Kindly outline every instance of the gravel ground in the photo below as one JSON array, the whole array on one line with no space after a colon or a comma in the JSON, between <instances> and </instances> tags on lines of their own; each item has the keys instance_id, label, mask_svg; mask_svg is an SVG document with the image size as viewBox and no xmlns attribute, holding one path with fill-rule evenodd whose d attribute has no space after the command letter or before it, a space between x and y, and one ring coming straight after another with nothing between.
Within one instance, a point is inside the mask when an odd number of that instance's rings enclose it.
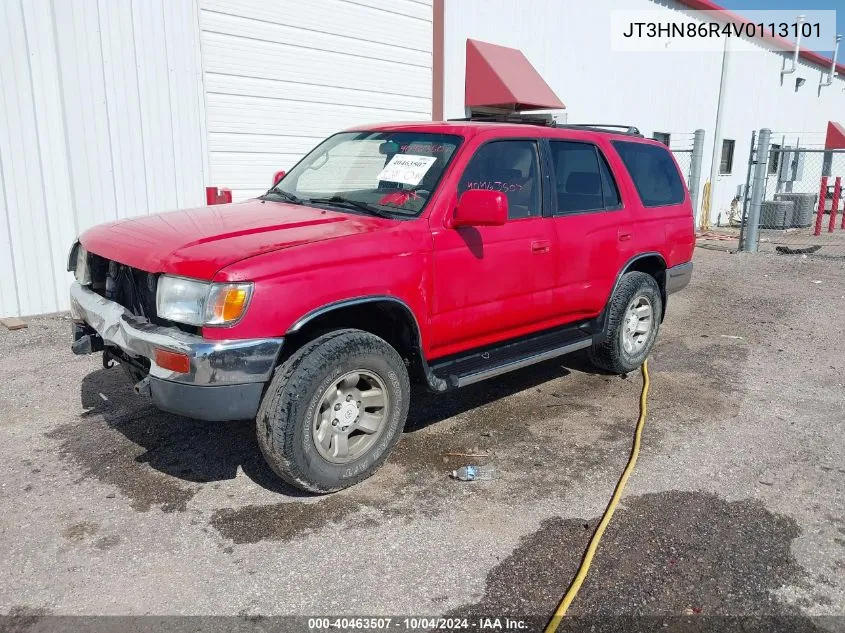
<instances>
[{"instance_id":1,"label":"gravel ground","mask_svg":"<svg viewBox=\"0 0 845 633\"><path fill-rule=\"evenodd\" d=\"M75 357L69 352L69 321L61 316L29 319L27 330L0 333L0 608L16 631L47 627L56 615L230 615L252 623L259 616L349 614L466 616L477 629L479 617L526 618L527 629L540 628L565 590L628 455L641 383L639 375L614 377L590 373L580 357L549 363L439 397L416 393L408 428L388 463L375 477L352 489L327 497L301 496L278 482L261 460L250 423L202 423L158 412L135 394L120 368L103 370L99 357ZM648 630L679 622L693 630L840 631L845 627L845 415L843 409L845 266L841 261L768 255L746 256L696 249L693 283L673 298L651 361L650 410L640 462L565 627L569 630ZM501 479L482 483L452 482L445 473L466 462L445 452L490 453L483 462L501 469Z\"/></svg>"}]
</instances>

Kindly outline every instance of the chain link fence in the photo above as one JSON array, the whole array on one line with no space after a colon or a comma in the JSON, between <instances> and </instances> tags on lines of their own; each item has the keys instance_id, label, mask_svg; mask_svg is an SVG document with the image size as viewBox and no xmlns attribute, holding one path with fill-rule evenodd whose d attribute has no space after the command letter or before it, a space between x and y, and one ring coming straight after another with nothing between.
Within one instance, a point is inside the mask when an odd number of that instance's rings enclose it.
<instances>
[{"instance_id":1,"label":"chain link fence","mask_svg":"<svg viewBox=\"0 0 845 633\"><path fill-rule=\"evenodd\" d=\"M676 133L671 134L669 146L676 160L690 192L693 209L697 209L699 193L699 184L703 153L704 138L705 134L704 130L699 129L694 132Z\"/></svg>"},{"instance_id":2,"label":"chain link fence","mask_svg":"<svg viewBox=\"0 0 845 633\"><path fill-rule=\"evenodd\" d=\"M695 135L694 132L677 132L671 134L669 146L684 176L688 186L690 183L690 176L693 162L694 144Z\"/></svg>"},{"instance_id":3,"label":"chain link fence","mask_svg":"<svg viewBox=\"0 0 845 633\"><path fill-rule=\"evenodd\" d=\"M842 200L842 185L845 180L845 150L826 150L822 143L806 137L803 141L798 136L761 130L751 155L740 238L740 247L744 250L790 254L803 254L845 258L845 217Z\"/></svg>"}]
</instances>

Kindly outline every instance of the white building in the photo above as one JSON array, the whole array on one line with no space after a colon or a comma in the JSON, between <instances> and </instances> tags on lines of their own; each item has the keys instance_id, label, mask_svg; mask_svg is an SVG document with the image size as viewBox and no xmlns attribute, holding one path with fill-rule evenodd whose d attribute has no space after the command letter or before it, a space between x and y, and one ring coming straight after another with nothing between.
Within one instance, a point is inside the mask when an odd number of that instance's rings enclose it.
<instances>
[{"instance_id":1,"label":"white building","mask_svg":"<svg viewBox=\"0 0 845 633\"><path fill-rule=\"evenodd\" d=\"M701 127L707 133L702 179L708 177L722 66L721 53L613 53L608 36L612 9L654 9L670 15L711 4L706 0L611 0L573 3L554 0L175 0L0 0L0 316L36 314L66 309L69 274L65 272L67 251L76 235L95 223L204 203L207 184L231 188L236 201L265 191L275 170L288 168L323 137L348 126L387 120L420 120L464 116L464 57L467 37L521 49L566 105L569 122L630 123L646 134L670 133L673 143ZM745 177L751 131L765 126L811 144L821 144L828 120L845 119L845 77L836 77L831 86L817 89L831 62L809 53L799 58L797 71L781 83L781 71L790 51L739 53L756 45L737 42L737 52L730 54L724 89L722 139L734 140L731 172L718 178L711 217L725 211ZM796 76L807 83L796 89Z\"/></svg>"}]
</instances>

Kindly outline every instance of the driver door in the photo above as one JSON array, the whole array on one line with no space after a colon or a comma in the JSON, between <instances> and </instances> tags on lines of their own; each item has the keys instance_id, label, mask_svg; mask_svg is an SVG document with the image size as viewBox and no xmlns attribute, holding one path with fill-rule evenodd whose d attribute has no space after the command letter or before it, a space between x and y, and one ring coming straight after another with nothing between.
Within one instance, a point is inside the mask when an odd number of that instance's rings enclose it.
<instances>
[{"instance_id":1,"label":"driver door","mask_svg":"<svg viewBox=\"0 0 845 633\"><path fill-rule=\"evenodd\" d=\"M508 220L503 226L440 228L433 231L434 249L434 286L431 328L431 357L445 356L540 329L555 316L553 296L556 276L556 235L550 218L544 218L540 145L536 139L507 139L488 142L479 147L466 167L458 185L458 197L468 189L490 189L505 192L510 210Z\"/></svg>"}]
</instances>

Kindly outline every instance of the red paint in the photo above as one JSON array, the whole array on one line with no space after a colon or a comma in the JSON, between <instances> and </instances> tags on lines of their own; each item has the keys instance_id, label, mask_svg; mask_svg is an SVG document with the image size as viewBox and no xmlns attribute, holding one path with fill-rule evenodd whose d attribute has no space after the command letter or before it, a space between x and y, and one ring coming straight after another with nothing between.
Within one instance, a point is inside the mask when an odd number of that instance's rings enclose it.
<instances>
[{"instance_id":1,"label":"red paint","mask_svg":"<svg viewBox=\"0 0 845 633\"><path fill-rule=\"evenodd\" d=\"M831 212L830 213L829 232L834 232L836 217L838 210L841 188L841 177L837 176L835 180L833 195ZM845 209L843 212L843 227L845 227Z\"/></svg>"},{"instance_id":2,"label":"red paint","mask_svg":"<svg viewBox=\"0 0 845 633\"><path fill-rule=\"evenodd\" d=\"M448 222L449 226L454 228L488 226L501 226L507 223L508 217L508 200L503 192L470 188L462 194L452 217Z\"/></svg>"},{"instance_id":3,"label":"red paint","mask_svg":"<svg viewBox=\"0 0 845 633\"><path fill-rule=\"evenodd\" d=\"M254 293L245 316L231 328L205 328L202 335L213 340L284 336L298 319L315 309L340 300L375 295L390 295L407 303L419 324L424 356L431 359L599 314L606 304L617 277L634 254L658 252L670 267L691 260L694 244L692 213L688 193L680 205L644 209L611 141L614 137L662 146L654 141L579 130L525 125L457 122L380 125L363 129L415 131L456 134L465 138L420 217L408 220L394 220L271 201L251 201L145 216L96 227L81 235L81 243L91 252L144 270L216 281L254 281ZM617 181L624 208L615 211L510 220L502 225L450 228L458 203L457 191L468 162L480 145L492 139L528 137L592 141L602 150ZM481 202L472 197L505 198L501 192L470 189L474 207Z\"/></svg>"},{"instance_id":4,"label":"red paint","mask_svg":"<svg viewBox=\"0 0 845 633\"><path fill-rule=\"evenodd\" d=\"M845 128L840 124L829 120L827 127L825 145L825 149L829 150L836 149L845 149Z\"/></svg>"},{"instance_id":5,"label":"red paint","mask_svg":"<svg viewBox=\"0 0 845 633\"><path fill-rule=\"evenodd\" d=\"M750 21L710 0L679 0L680 3L694 10L709 11L719 11L722 19L727 18L738 24L748 24ZM829 71L831 63L833 60L812 51L801 49L798 56L822 67L824 71ZM784 38L776 36L769 36L762 39L771 43L784 50L794 51L794 43ZM845 64L837 64L836 69L840 75L845 74Z\"/></svg>"},{"instance_id":6,"label":"red paint","mask_svg":"<svg viewBox=\"0 0 845 633\"><path fill-rule=\"evenodd\" d=\"M506 107L513 110L564 109L564 105L520 50L469 39L466 45L465 103L466 107Z\"/></svg>"},{"instance_id":7,"label":"red paint","mask_svg":"<svg viewBox=\"0 0 845 633\"><path fill-rule=\"evenodd\" d=\"M825 198L827 190L827 186L828 176L821 177L819 200L816 222L813 235L818 236L821 234L821 230L825 205Z\"/></svg>"},{"instance_id":8,"label":"red paint","mask_svg":"<svg viewBox=\"0 0 845 633\"><path fill-rule=\"evenodd\" d=\"M85 233L80 240L90 251L144 270L208 279L227 266L245 258L358 233L369 233L395 222L378 218L350 215L309 207L251 200L229 205L215 205L133 218L95 227Z\"/></svg>"}]
</instances>

